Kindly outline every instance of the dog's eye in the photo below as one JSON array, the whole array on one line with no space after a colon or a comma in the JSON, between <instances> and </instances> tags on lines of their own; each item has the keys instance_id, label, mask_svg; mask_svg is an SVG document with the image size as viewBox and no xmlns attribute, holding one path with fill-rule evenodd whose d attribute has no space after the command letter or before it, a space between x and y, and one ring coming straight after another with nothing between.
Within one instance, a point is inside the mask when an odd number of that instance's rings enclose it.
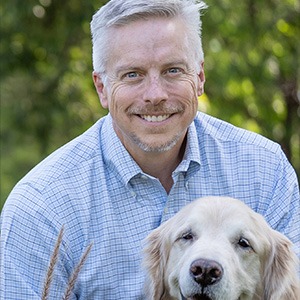
<instances>
[{"instance_id":1,"label":"dog's eye","mask_svg":"<svg viewBox=\"0 0 300 300\"><path fill-rule=\"evenodd\" d=\"M190 232L186 232L188 233L184 233L181 238L184 240L188 241L189 240L193 240L194 238L193 234Z\"/></svg>"},{"instance_id":2,"label":"dog's eye","mask_svg":"<svg viewBox=\"0 0 300 300\"><path fill-rule=\"evenodd\" d=\"M249 242L246 238L242 237L241 237L238 242L238 245L244 248L251 248L251 246Z\"/></svg>"}]
</instances>

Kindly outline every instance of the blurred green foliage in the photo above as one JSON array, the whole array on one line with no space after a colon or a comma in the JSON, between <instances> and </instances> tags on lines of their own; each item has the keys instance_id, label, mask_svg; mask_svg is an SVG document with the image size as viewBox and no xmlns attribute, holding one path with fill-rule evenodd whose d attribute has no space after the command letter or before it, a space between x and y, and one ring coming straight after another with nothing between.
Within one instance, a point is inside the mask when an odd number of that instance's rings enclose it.
<instances>
[{"instance_id":1,"label":"blurred green foliage","mask_svg":"<svg viewBox=\"0 0 300 300\"><path fill-rule=\"evenodd\" d=\"M0 210L9 192L17 181L42 159L57 148L81 133L107 112L101 108L92 81L91 44L89 23L93 14L105 1L14 0L8 0L0 3L1 39L0 51L1 59L0 81L1 85L1 177ZM208 7L203 16L203 45L205 54L206 92L199 100L199 109L239 126L262 134L280 143L297 172L300 174L300 112L299 103L300 5L297 0L246 0L242 1L220 0L207 0Z\"/></svg>"}]
</instances>

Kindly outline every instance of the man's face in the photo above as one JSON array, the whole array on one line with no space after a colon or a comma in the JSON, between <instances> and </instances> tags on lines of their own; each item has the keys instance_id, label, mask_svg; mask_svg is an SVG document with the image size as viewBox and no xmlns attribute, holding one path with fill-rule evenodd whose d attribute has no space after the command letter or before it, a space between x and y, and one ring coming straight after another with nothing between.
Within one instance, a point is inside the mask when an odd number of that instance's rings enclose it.
<instances>
[{"instance_id":1,"label":"man's face","mask_svg":"<svg viewBox=\"0 0 300 300\"><path fill-rule=\"evenodd\" d=\"M156 18L147 20L136 21L121 27L115 27L111 29L112 41L106 71L107 79L104 84L98 74L94 72L94 82L103 107L108 108L112 116L114 129L124 145L133 156L140 151L162 152L171 149L175 144L183 142L189 125L195 116L198 107L197 96L201 95L203 91L204 78L203 65L197 67L202 70L197 74L193 51L189 45L185 30L185 26L180 19L171 19Z\"/></svg>"}]
</instances>

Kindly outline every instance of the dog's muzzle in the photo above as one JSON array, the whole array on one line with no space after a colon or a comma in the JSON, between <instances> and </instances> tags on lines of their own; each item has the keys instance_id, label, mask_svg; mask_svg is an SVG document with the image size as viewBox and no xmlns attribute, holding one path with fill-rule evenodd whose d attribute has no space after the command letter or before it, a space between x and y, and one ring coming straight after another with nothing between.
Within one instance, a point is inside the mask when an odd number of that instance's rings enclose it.
<instances>
[{"instance_id":1,"label":"dog's muzzle","mask_svg":"<svg viewBox=\"0 0 300 300\"><path fill-rule=\"evenodd\" d=\"M191 263L190 270L190 275L193 280L199 285L199 293L192 296L186 299L181 292L182 300L214 300L205 293L205 288L214 284L220 281L223 275L223 267L217 262L213 260L203 259L197 259Z\"/></svg>"},{"instance_id":2,"label":"dog's muzzle","mask_svg":"<svg viewBox=\"0 0 300 300\"><path fill-rule=\"evenodd\" d=\"M209 297L204 294L198 295L194 295L193 297L189 298L185 298L182 294L181 292L181 300L213 300L213 299Z\"/></svg>"}]
</instances>

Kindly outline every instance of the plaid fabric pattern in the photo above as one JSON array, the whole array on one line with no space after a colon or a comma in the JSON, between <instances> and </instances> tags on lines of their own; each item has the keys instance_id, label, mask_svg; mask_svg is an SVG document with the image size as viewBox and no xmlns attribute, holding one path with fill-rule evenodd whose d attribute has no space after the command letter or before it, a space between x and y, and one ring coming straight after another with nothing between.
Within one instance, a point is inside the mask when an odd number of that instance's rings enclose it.
<instances>
[{"instance_id":1,"label":"plaid fabric pattern","mask_svg":"<svg viewBox=\"0 0 300 300\"><path fill-rule=\"evenodd\" d=\"M174 184L168 195L159 181L143 172L124 148L114 132L110 115L103 118L83 134L56 151L37 166L18 183L7 200L1 215L1 254L0 299L10 300L23 299L40 299L43 283L55 242L61 227L65 225L65 233L51 288L50 299L61 299L68 280L86 247L92 242L93 248L80 274L71 299L143 299L144 272L141 266L143 240L152 230L171 217L183 206L196 198L208 195L224 195L238 198L263 215L271 226L285 234L295 243L295 249L299 255L300 243L299 189L295 173L278 145L256 134L235 127L227 123L199 112L189 129L187 146L184 158L173 174Z\"/></svg>"}]
</instances>

